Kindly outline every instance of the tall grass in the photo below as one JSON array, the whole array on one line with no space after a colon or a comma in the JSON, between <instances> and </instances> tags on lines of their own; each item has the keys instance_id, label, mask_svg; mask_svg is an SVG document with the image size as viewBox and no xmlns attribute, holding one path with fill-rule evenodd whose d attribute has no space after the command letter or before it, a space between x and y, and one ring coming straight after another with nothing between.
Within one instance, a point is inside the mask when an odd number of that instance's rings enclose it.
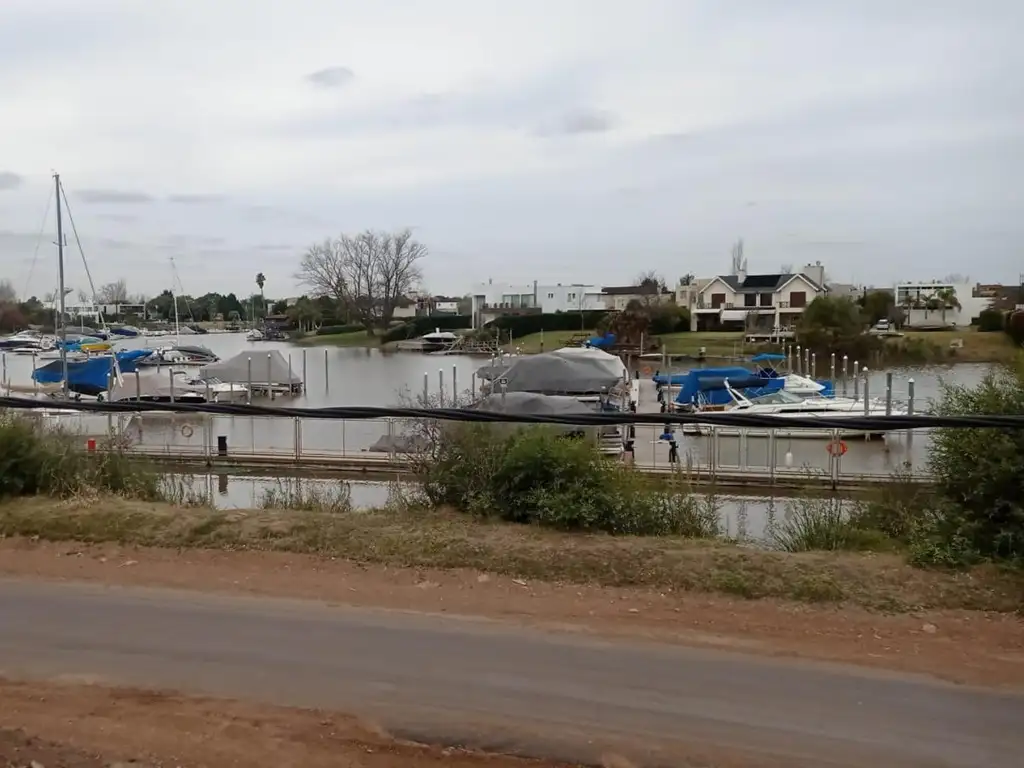
<instances>
[{"instance_id":1,"label":"tall grass","mask_svg":"<svg viewBox=\"0 0 1024 768\"><path fill-rule=\"evenodd\" d=\"M82 437L57 427L44 426L31 415L2 413L0 417L0 498L41 494L64 498L91 492L105 492L147 500L163 500L160 476L154 471L134 461L122 450L83 451Z\"/></svg>"},{"instance_id":2,"label":"tall grass","mask_svg":"<svg viewBox=\"0 0 1024 768\"><path fill-rule=\"evenodd\" d=\"M303 482L299 477L286 481L278 480L276 485L263 489L258 504L261 509L291 510L337 514L350 513L353 509L351 486L349 482L326 483L322 481Z\"/></svg>"}]
</instances>

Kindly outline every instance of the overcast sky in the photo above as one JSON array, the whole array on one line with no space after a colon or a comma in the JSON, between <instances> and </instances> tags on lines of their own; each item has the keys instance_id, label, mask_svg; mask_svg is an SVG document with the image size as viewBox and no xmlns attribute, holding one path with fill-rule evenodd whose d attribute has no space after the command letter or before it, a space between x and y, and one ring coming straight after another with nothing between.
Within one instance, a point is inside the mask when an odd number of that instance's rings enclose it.
<instances>
[{"instance_id":1,"label":"overcast sky","mask_svg":"<svg viewBox=\"0 0 1024 768\"><path fill-rule=\"evenodd\" d=\"M671 283L689 271L704 276L728 271L730 244L743 236L751 272L821 260L834 280L881 284L961 273L985 282L1017 282L1024 239L1024 4L1019 0L705 0L430 0L1 0L0 15L0 272L21 291L43 295L56 284L51 171L60 171L95 282L125 278L131 291L150 294L170 285L173 256L186 292L251 292L256 271L266 273L268 295L295 295L295 265L307 244L341 232L410 226L430 249L426 287L436 293L462 293L484 279L622 284L644 269L660 270ZM70 251L69 285L84 286L81 258Z\"/></svg>"}]
</instances>

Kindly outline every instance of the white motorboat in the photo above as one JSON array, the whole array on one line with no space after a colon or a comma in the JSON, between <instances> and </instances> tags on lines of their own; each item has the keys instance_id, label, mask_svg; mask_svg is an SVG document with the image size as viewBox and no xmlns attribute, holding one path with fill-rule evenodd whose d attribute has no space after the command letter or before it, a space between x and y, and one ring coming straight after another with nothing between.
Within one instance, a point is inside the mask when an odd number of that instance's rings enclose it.
<instances>
[{"instance_id":1,"label":"white motorboat","mask_svg":"<svg viewBox=\"0 0 1024 768\"><path fill-rule=\"evenodd\" d=\"M184 371L176 371L173 375L182 377L185 384L193 388L200 388L209 393L208 402L228 403L233 402L246 402L249 398L249 392L248 387L242 384L230 382L224 382L214 377L205 378L191 377Z\"/></svg>"},{"instance_id":2,"label":"white motorboat","mask_svg":"<svg viewBox=\"0 0 1024 768\"><path fill-rule=\"evenodd\" d=\"M726 384L726 388L733 400L730 406L696 410L708 412L777 416L787 418L838 419L864 417L880 417L888 415L908 415L904 409L893 405L887 415L885 403L879 401L869 400L866 405L862 399L817 396L805 397L783 389L749 399ZM789 438L822 439L880 436L891 430L871 431L856 429L841 429L837 431L830 427L816 428L779 428L716 426L705 424L687 424L682 427L683 434L698 435L712 434L712 427L717 435L725 437L736 437L742 434L757 437L766 437L773 432L778 437Z\"/></svg>"},{"instance_id":3,"label":"white motorboat","mask_svg":"<svg viewBox=\"0 0 1024 768\"><path fill-rule=\"evenodd\" d=\"M246 335L246 339L249 341L262 341L266 338L264 333L260 330L256 328L252 328Z\"/></svg>"},{"instance_id":4,"label":"white motorboat","mask_svg":"<svg viewBox=\"0 0 1024 768\"><path fill-rule=\"evenodd\" d=\"M139 360L138 365L142 367L165 366L202 366L219 361L219 357L206 347L187 345L161 347L148 356Z\"/></svg>"}]
</instances>

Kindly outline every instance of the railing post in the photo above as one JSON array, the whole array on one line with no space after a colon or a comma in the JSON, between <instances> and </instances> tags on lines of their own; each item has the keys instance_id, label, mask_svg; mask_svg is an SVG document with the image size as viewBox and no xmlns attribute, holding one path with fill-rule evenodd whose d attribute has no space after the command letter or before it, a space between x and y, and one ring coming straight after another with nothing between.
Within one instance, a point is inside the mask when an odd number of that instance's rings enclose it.
<instances>
[{"instance_id":1,"label":"railing post","mask_svg":"<svg viewBox=\"0 0 1024 768\"><path fill-rule=\"evenodd\" d=\"M854 360L853 367L854 400L859 399L860 380L859 367L859 362Z\"/></svg>"},{"instance_id":2,"label":"railing post","mask_svg":"<svg viewBox=\"0 0 1024 768\"><path fill-rule=\"evenodd\" d=\"M846 397L848 389L848 376L849 372L848 367L848 356L844 354L842 361L842 395Z\"/></svg>"},{"instance_id":3,"label":"railing post","mask_svg":"<svg viewBox=\"0 0 1024 768\"><path fill-rule=\"evenodd\" d=\"M892 394L893 376L892 372L886 372L886 389L885 410L885 414L887 417L892 415Z\"/></svg>"},{"instance_id":4,"label":"railing post","mask_svg":"<svg viewBox=\"0 0 1024 768\"><path fill-rule=\"evenodd\" d=\"M302 422L300 417L294 417L293 432L293 444L294 458L297 463L302 459Z\"/></svg>"},{"instance_id":5,"label":"railing post","mask_svg":"<svg viewBox=\"0 0 1024 768\"><path fill-rule=\"evenodd\" d=\"M774 427L769 429L768 438L768 464L770 484L774 485L776 473L777 453L777 437L776 430Z\"/></svg>"},{"instance_id":6,"label":"railing post","mask_svg":"<svg viewBox=\"0 0 1024 768\"><path fill-rule=\"evenodd\" d=\"M913 378L908 379L908 399L907 414L912 417L915 413L915 382ZM912 428L907 430L907 463L912 466L913 464L913 458L912 454L913 448L914 431Z\"/></svg>"}]
</instances>

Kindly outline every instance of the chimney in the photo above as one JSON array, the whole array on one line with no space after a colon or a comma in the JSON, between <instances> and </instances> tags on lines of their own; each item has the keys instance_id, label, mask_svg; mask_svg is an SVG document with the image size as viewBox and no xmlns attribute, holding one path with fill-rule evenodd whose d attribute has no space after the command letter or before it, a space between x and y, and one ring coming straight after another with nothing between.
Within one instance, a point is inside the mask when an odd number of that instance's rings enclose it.
<instances>
[{"instance_id":1,"label":"chimney","mask_svg":"<svg viewBox=\"0 0 1024 768\"><path fill-rule=\"evenodd\" d=\"M824 288L825 276L825 271L820 261L818 261L814 264L809 264L802 268L802 274L807 277L818 285Z\"/></svg>"}]
</instances>

